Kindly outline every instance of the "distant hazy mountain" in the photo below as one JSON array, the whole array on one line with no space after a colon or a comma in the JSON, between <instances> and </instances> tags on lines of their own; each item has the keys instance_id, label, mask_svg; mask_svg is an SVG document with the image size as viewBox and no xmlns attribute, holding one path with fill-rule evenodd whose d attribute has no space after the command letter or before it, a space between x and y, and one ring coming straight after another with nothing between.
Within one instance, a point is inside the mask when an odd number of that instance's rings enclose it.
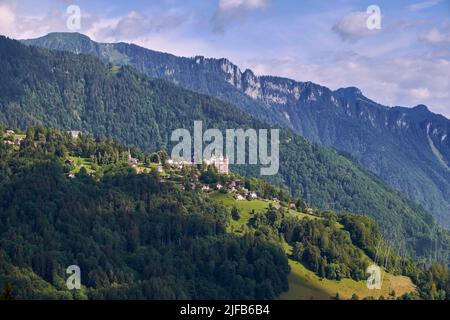
<instances>
[{"instance_id":1,"label":"distant hazy mountain","mask_svg":"<svg viewBox=\"0 0 450 320\"><path fill-rule=\"evenodd\" d=\"M347 88L334 91L322 86L309 82L299 82L284 78L268 76L257 76L250 70L243 71L226 59L209 59L202 57L185 58L150 50L131 44L121 43L107 44L97 43L83 35L75 33L53 33L44 37L31 40L23 40L26 44L93 55L105 62L121 65L127 64L150 76L172 81L185 88L214 96L237 106L263 121L278 124L290 128L311 140L346 152L393 187L405 193L409 198L423 204L445 226L450 227L450 121L442 116L432 113L423 105L412 108L395 107L391 108L379 104L367 98L356 88Z\"/></svg>"}]
</instances>

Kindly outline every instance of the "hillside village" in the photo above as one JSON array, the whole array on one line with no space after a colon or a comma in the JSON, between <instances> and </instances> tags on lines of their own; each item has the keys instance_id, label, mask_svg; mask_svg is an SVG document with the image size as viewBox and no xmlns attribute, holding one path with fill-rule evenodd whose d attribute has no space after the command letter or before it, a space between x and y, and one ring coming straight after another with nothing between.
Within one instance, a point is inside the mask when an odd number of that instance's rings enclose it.
<instances>
[{"instance_id":1,"label":"hillside village","mask_svg":"<svg viewBox=\"0 0 450 320\"><path fill-rule=\"evenodd\" d=\"M259 199L270 199L276 209L282 208L282 204L291 209L300 210L309 214L314 214L315 210L311 208L301 199L291 199L287 191L276 188L263 180L255 179L248 180L230 171L228 157L212 157L203 161L201 165L196 164L192 161L174 160L163 150L151 154L145 157L133 154L137 150L127 147L125 158L128 165L138 174L157 172L162 182L173 182L183 190L199 191L204 193L217 192L231 195L234 201L253 201ZM81 171L94 178L100 178L99 173L101 166L95 165L92 159L69 153L64 160L64 164L68 167L67 177L74 180ZM19 148L26 138L26 134L11 129L7 129L2 132L2 139L3 143ZM82 131L76 130L69 130L64 133L74 142L85 136ZM41 137L32 141L34 147L44 146L46 142L45 137Z\"/></svg>"},{"instance_id":2,"label":"hillside village","mask_svg":"<svg viewBox=\"0 0 450 320\"><path fill-rule=\"evenodd\" d=\"M130 148L127 149L127 162L138 174L149 173L156 170L161 177L161 181L174 181L182 190L198 190L204 192L218 191L225 194L232 194L235 201L251 201L259 198L258 192L251 189L250 184L245 182L242 178L230 172L228 158L224 157L212 157L204 161L202 165L193 164L193 162L180 160L178 161L171 159L164 151L160 151L152 155L151 161L142 160L134 156ZM70 168L67 177L72 179L76 178L77 174L82 170L92 177L96 177L97 173L92 164L91 159L70 155L64 160L64 164ZM3 132L3 143L19 147L25 138L25 134L21 133L16 133L14 130L8 129ZM84 134L81 131L75 130L71 130L66 132L71 139L76 140ZM33 140L34 148L45 144L45 140ZM279 206L279 200L276 196L271 199L275 202L275 206ZM291 206L296 207L293 202Z\"/></svg>"},{"instance_id":3,"label":"hillside village","mask_svg":"<svg viewBox=\"0 0 450 320\"><path fill-rule=\"evenodd\" d=\"M192 162L180 160L176 161L167 157L159 162L147 165L136 158L132 157L130 150L128 152L128 163L135 169L137 173L148 172L148 169L155 169L165 178L179 183L182 190L201 190L202 192L219 191L223 193L229 193L234 195L234 199L238 201L248 200L249 201L257 199L258 197L257 193L246 188L243 180L230 173L228 159L223 157L213 157L206 159L202 165L197 165ZM189 172L189 178L181 183L179 177L182 172Z\"/></svg>"}]
</instances>

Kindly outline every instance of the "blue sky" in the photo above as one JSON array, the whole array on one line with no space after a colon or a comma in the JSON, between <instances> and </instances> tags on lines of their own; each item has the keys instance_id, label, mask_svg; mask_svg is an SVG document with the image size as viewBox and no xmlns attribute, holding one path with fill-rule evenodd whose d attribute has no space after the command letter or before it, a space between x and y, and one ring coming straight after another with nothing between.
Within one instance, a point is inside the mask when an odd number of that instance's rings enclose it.
<instances>
[{"instance_id":1,"label":"blue sky","mask_svg":"<svg viewBox=\"0 0 450 320\"><path fill-rule=\"evenodd\" d=\"M256 73L289 77L301 81L312 81L335 89L348 86L358 86L368 97L387 105L414 106L421 103L428 105L431 110L450 117L450 0L380 1L278 0L189 0L141 1L137 0L119 1L67 1L45 0L36 5L36 1L26 0L0 0L0 33L15 38L33 38L54 31L69 31L66 25L68 5L75 4L81 8L81 32L97 41L108 42L122 41L135 43L148 48L184 56L204 55L210 57L226 57L243 69L250 68ZM367 15L366 10L369 5L377 5L381 11L381 30L369 30L366 26Z\"/></svg>"}]
</instances>

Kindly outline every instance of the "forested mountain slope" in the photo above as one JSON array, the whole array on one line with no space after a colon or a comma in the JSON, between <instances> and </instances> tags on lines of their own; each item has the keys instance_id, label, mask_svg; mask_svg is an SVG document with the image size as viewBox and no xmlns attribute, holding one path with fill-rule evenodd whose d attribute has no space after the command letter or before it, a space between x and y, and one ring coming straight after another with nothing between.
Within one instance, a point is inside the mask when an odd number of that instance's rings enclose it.
<instances>
[{"instance_id":1,"label":"forested mountain slope","mask_svg":"<svg viewBox=\"0 0 450 320\"><path fill-rule=\"evenodd\" d=\"M195 120L203 120L205 127L226 128L264 128L268 127L233 106L216 99L185 90L165 81L152 79L140 74L129 67L118 67L104 64L92 57L25 46L16 41L0 37L0 123L13 128L26 128L32 125L42 124L67 130L80 130L95 137L108 136L113 137L126 144L134 144L150 152L167 146L171 132L177 128L191 128ZM448 235L435 225L433 218L420 207L407 200L381 182L378 178L359 167L356 163L333 150L313 144L283 128L280 137L280 172L269 180L288 188L293 195L300 195L313 206L320 208L331 208L365 214L374 218L390 242L403 247L414 256L427 258L438 249L440 259L447 261L449 253ZM235 169L246 175L255 175L257 171L249 165Z\"/></svg>"},{"instance_id":2,"label":"forested mountain slope","mask_svg":"<svg viewBox=\"0 0 450 320\"><path fill-rule=\"evenodd\" d=\"M399 257L384 241L375 223L369 217L316 210L303 213L304 202L260 180L242 178L234 174L219 175L213 166L189 166L179 169L164 162L162 172L156 167L164 152L149 154L133 148L132 156L143 160L139 164L131 165L127 162L128 148L110 139L92 139L84 135L74 138L55 129L35 127L20 135L21 141L11 144L10 134L0 136L0 283L8 283L12 299L273 299L289 289L290 297L332 299L336 294L347 299L356 294L361 297L410 298L445 299L449 290L448 269L438 264L426 269L413 260ZM233 194L223 189L216 191L185 188L192 183L213 186L219 182L225 186L237 181L260 196L257 200L234 201ZM383 291L369 291L366 286L366 267L374 261L383 265L389 273L384 275ZM299 262L310 276L322 278L323 284L317 283L320 296L307 296L294 292L299 285L311 285L297 278ZM80 266L82 287L80 291L68 291L65 282L68 265ZM267 200L275 196L281 201Z\"/></svg>"},{"instance_id":3,"label":"forested mountain slope","mask_svg":"<svg viewBox=\"0 0 450 320\"><path fill-rule=\"evenodd\" d=\"M367 169L374 173L387 183L427 209L445 226L450 227L450 121L442 116L434 114L424 106L418 106L414 108L388 108L367 98L356 88L346 88L333 91L325 87L309 82L299 82L285 78L268 76L257 76L250 70L241 71L238 67L226 59L210 59L202 57L185 58L146 49L132 44L120 43L106 44L94 42L84 35L73 33L53 33L41 38L25 40L26 44L42 46L49 48L93 55L105 62L120 65L130 65L148 75L174 82L185 88L217 97L224 101L231 103L248 112L260 120L290 128L310 140L348 153Z\"/></svg>"},{"instance_id":4,"label":"forested mountain slope","mask_svg":"<svg viewBox=\"0 0 450 320\"><path fill-rule=\"evenodd\" d=\"M23 141L20 150L3 143L0 146L1 163L0 196L0 283L11 282L15 299L139 299L273 299L288 288L286 277L289 271L287 259L281 249L263 240L252 236L238 237L225 232L228 214L224 209L194 192L184 192L170 184L161 183L156 174L137 174L126 162L114 161L97 162L105 176L98 182L82 170L73 179L66 175L71 166L64 163L65 156L77 153L84 156L93 151L93 155L114 156L119 153L126 153L126 149L109 141L97 142L86 140L76 143L76 149L68 136L51 130L47 136L44 130L36 131L36 137L46 137L46 142L35 147L32 139ZM66 288L66 268L71 265L80 266L83 290L73 292Z\"/></svg>"}]
</instances>

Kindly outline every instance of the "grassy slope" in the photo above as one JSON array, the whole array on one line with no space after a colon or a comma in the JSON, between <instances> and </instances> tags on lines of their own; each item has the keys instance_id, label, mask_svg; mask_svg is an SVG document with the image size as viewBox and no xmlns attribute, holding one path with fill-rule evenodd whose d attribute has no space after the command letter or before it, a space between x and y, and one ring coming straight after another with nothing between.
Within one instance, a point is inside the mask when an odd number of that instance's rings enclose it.
<instances>
[{"instance_id":1,"label":"grassy slope","mask_svg":"<svg viewBox=\"0 0 450 320\"><path fill-rule=\"evenodd\" d=\"M71 172L76 173L77 173L80 171L81 167L83 167L88 171L86 172L90 172L94 171L92 167L92 160L89 158L77 157L69 156L68 159L72 161L75 167L75 169Z\"/></svg>"},{"instance_id":2,"label":"grassy slope","mask_svg":"<svg viewBox=\"0 0 450 320\"><path fill-rule=\"evenodd\" d=\"M357 294L361 298L371 296L377 298L382 295L386 298L393 289L398 296L415 290L415 287L408 277L400 276L395 276L388 273L384 274L382 288L381 290L369 290L366 286L366 281L357 281L350 279L344 279L340 281L324 279L319 277L314 273L306 268L300 263L289 259L289 263L291 268L291 272L289 276L289 290L281 295L279 299L288 300L326 299L331 299L335 297L336 293L339 293L341 299L350 299L353 294Z\"/></svg>"},{"instance_id":3,"label":"grassy slope","mask_svg":"<svg viewBox=\"0 0 450 320\"><path fill-rule=\"evenodd\" d=\"M279 299L288 300L331 299L335 297L336 293L339 293L341 299L350 299L354 293L361 298L371 296L377 298L382 295L387 298L393 289L397 296L416 290L410 278L402 276L397 276L387 273L383 273L383 282L381 290L369 290L366 285L366 281L357 281L350 279L344 279L340 281L332 280L321 278L300 263L289 258L289 264L291 268L291 272L289 276L289 290L281 295ZM234 205L240 210L240 221L231 221L230 230L239 233L246 225L251 216L251 211L261 212L267 209L272 201L267 200L239 201L234 200L232 194L224 194L217 192L210 193L211 198L221 203L230 210ZM302 219L306 218L317 219L318 217L311 215L290 210L290 213ZM289 255L292 249L288 244L284 243L283 245L285 252Z\"/></svg>"}]
</instances>

